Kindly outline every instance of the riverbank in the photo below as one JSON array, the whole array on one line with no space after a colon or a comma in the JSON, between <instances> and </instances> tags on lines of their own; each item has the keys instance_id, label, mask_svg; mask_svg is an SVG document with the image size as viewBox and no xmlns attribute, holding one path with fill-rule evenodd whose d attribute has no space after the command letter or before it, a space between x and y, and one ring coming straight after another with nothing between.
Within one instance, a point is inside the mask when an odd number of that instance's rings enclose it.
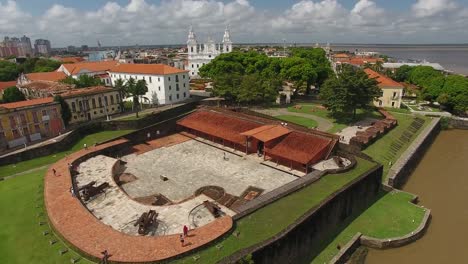
<instances>
[{"instance_id":1,"label":"riverbank","mask_svg":"<svg viewBox=\"0 0 468 264\"><path fill-rule=\"evenodd\" d=\"M464 263L468 258L464 234L468 234L468 213L466 209L466 193L468 193L468 179L466 175L466 157L468 157L468 130L448 130L440 133L402 189L412 193L417 193L420 198L420 204L431 209L433 217L430 227L424 237L414 243L401 248L388 250L370 250L366 264L415 263L437 264L442 263Z\"/></svg>"}]
</instances>

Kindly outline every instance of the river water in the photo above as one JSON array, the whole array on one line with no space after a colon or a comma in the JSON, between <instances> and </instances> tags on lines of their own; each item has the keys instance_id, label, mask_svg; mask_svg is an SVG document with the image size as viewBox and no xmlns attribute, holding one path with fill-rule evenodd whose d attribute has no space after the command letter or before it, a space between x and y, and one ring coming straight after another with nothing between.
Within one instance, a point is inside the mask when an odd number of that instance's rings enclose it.
<instances>
[{"instance_id":1,"label":"river water","mask_svg":"<svg viewBox=\"0 0 468 264\"><path fill-rule=\"evenodd\" d=\"M362 51L372 51L381 53L400 60L416 60L420 61L424 60L435 63L441 64L446 69L461 74L468 75L468 45L464 44L454 45L351 45L338 44L336 45L332 45L332 49L337 51L341 50L345 50L353 52L357 50Z\"/></svg>"},{"instance_id":2,"label":"river water","mask_svg":"<svg viewBox=\"0 0 468 264\"><path fill-rule=\"evenodd\" d=\"M385 264L396 263L401 264L412 263L436 264L449 263L468 263L468 130L451 130L441 132L405 185L403 190L418 195L420 199L420 205L431 209L432 219L428 230L423 238L407 246L395 249L385 250L370 250L365 264Z\"/></svg>"}]
</instances>

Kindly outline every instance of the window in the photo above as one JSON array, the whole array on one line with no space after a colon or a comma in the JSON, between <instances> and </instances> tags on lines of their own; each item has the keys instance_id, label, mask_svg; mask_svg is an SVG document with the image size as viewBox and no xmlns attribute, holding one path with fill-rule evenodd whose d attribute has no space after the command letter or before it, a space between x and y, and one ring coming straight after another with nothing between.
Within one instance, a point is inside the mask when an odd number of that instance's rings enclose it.
<instances>
[{"instance_id":1,"label":"window","mask_svg":"<svg viewBox=\"0 0 468 264\"><path fill-rule=\"evenodd\" d=\"M35 128L35 132L37 133L41 133L41 132L39 124L37 124L33 127Z\"/></svg>"},{"instance_id":2,"label":"window","mask_svg":"<svg viewBox=\"0 0 468 264\"><path fill-rule=\"evenodd\" d=\"M211 58L211 55L209 55L209 58Z\"/></svg>"},{"instance_id":3,"label":"window","mask_svg":"<svg viewBox=\"0 0 468 264\"><path fill-rule=\"evenodd\" d=\"M172 78L168 77L168 81L172 80L170 79Z\"/></svg>"},{"instance_id":4,"label":"window","mask_svg":"<svg viewBox=\"0 0 468 264\"><path fill-rule=\"evenodd\" d=\"M392 107L395 107L395 102L392 102Z\"/></svg>"},{"instance_id":5,"label":"window","mask_svg":"<svg viewBox=\"0 0 468 264\"><path fill-rule=\"evenodd\" d=\"M191 48L191 52L193 52L193 45Z\"/></svg>"},{"instance_id":6,"label":"window","mask_svg":"<svg viewBox=\"0 0 468 264\"><path fill-rule=\"evenodd\" d=\"M171 90L171 85L169 85L169 90Z\"/></svg>"},{"instance_id":7,"label":"window","mask_svg":"<svg viewBox=\"0 0 468 264\"><path fill-rule=\"evenodd\" d=\"M83 106L82 101L78 101L79 109L81 112L83 110Z\"/></svg>"},{"instance_id":8,"label":"window","mask_svg":"<svg viewBox=\"0 0 468 264\"><path fill-rule=\"evenodd\" d=\"M21 120L21 122L23 125L27 123L25 114L23 112L20 116Z\"/></svg>"},{"instance_id":9,"label":"window","mask_svg":"<svg viewBox=\"0 0 468 264\"><path fill-rule=\"evenodd\" d=\"M56 108L55 108L53 109L52 110L52 114L53 118L58 118L58 112Z\"/></svg>"},{"instance_id":10,"label":"window","mask_svg":"<svg viewBox=\"0 0 468 264\"><path fill-rule=\"evenodd\" d=\"M194 75L194 72L192 72L192 75Z\"/></svg>"},{"instance_id":11,"label":"window","mask_svg":"<svg viewBox=\"0 0 468 264\"><path fill-rule=\"evenodd\" d=\"M159 85L158 90L161 91L161 87Z\"/></svg>"},{"instance_id":12,"label":"window","mask_svg":"<svg viewBox=\"0 0 468 264\"><path fill-rule=\"evenodd\" d=\"M184 97L185 99L186 97L186 92L183 93Z\"/></svg>"},{"instance_id":13,"label":"window","mask_svg":"<svg viewBox=\"0 0 468 264\"><path fill-rule=\"evenodd\" d=\"M94 111L94 115L98 114L96 113L98 112Z\"/></svg>"},{"instance_id":14,"label":"window","mask_svg":"<svg viewBox=\"0 0 468 264\"><path fill-rule=\"evenodd\" d=\"M85 101L85 110L89 110L90 108L89 104L89 100L85 100L84 103Z\"/></svg>"},{"instance_id":15,"label":"window","mask_svg":"<svg viewBox=\"0 0 468 264\"><path fill-rule=\"evenodd\" d=\"M181 76L183 76L183 79L185 79L185 74Z\"/></svg>"},{"instance_id":16,"label":"window","mask_svg":"<svg viewBox=\"0 0 468 264\"><path fill-rule=\"evenodd\" d=\"M197 64L197 68L199 68L199 64Z\"/></svg>"},{"instance_id":17,"label":"window","mask_svg":"<svg viewBox=\"0 0 468 264\"><path fill-rule=\"evenodd\" d=\"M45 131L48 132L49 130L49 124L50 123L46 122L44 124Z\"/></svg>"},{"instance_id":18,"label":"window","mask_svg":"<svg viewBox=\"0 0 468 264\"><path fill-rule=\"evenodd\" d=\"M179 94L178 95L177 93L176 98L179 99Z\"/></svg>"},{"instance_id":19,"label":"window","mask_svg":"<svg viewBox=\"0 0 468 264\"><path fill-rule=\"evenodd\" d=\"M75 102L72 102L72 112L75 113L76 111L76 106Z\"/></svg>"},{"instance_id":20,"label":"window","mask_svg":"<svg viewBox=\"0 0 468 264\"><path fill-rule=\"evenodd\" d=\"M113 95L110 95L110 100L112 106L114 103L114 99Z\"/></svg>"},{"instance_id":21,"label":"window","mask_svg":"<svg viewBox=\"0 0 468 264\"><path fill-rule=\"evenodd\" d=\"M158 82L160 82L160 77L158 77Z\"/></svg>"},{"instance_id":22,"label":"window","mask_svg":"<svg viewBox=\"0 0 468 264\"><path fill-rule=\"evenodd\" d=\"M184 89L186 86L186 84L184 82L183 85Z\"/></svg>"},{"instance_id":23,"label":"window","mask_svg":"<svg viewBox=\"0 0 468 264\"><path fill-rule=\"evenodd\" d=\"M104 96L105 106L108 106L108 100L107 96Z\"/></svg>"},{"instance_id":24,"label":"window","mask_svg":"<svg viewBox=\"0 0 468 264\"><path fill-rule=\"evenodd\" d=\"M382 101L379 100L379 106L382 106L383 102L382 104Z\"/></svg>"},{"instance_id":25,"label":"window","mask_svg":"<svg viewBox=\"0 0 468 264\"><path fill-rule=\"evenodd\" d=\"M14 138L16 139L20 137L20 134L18 130L17 129L13 129L12 132Z\"/></svg>"},{"instance_id":26,"label":"window","mask_svg":"<svg viewBox=\"0 0 468 264\"><path fill-rule=\"evenodd\" d=\"M43 116L47 116L47 110L42 110L42 114Z\"/></svg>"},{"instance_id":27,"label":"window","mask_svg":"<svg viewBox=\"0 0 468 264\"><path fill-rule=\"evenodd\" d=\"M29 134L29 130L26 126L26 128L23 128L23 134L25 135L29 135L30 133Z\"/></svg>"},{"instance_id":28,"label":"window","mask_svg":"<svg viewBox=\"0 0 468 264\"><path fill-rule=\"evenodd\" d=\"M120 97L118 93L116 96L116 102L119 103L120 101Z\"/></svg>"},{"instance_id":29,"label":"window","mask_svg":"<svg viewBox=\"0 0 468 264\"><path fill-rule=\"evenodd\" d=\"M100 96L98 99L98 103L99 107L102 107L102 100Z\"/></svg>"},{"instance_id":30,"label":"window","mask_svg":"<svg viewBox=\"0 0 468 264\"><path fill-rule=\"evenodd\" d=\"M10 126L12 128L16 127L16 121L14 117L15 116L9 116Z\"/></svg>"},{"instance_id":31,"label":"window","mask_svg":"<svg viewBox=\"0 0 468 264\"><path fill-rule=\"evenodd\" d=\"M33 114L33 121L34 123L38 123L39 121L38 120L38 116L36 111L33 111L32 116Z\"/></svg>"},{"instance_id":32,"label":"window","mask_svg":"<svg viewBox=\"0 0 468 264\"><path fill-rule=\"evenodd\" d=\"M179 85L180 84L176 83L176 91L179 91Z\"/></svg>"},{"instance_id":33,"label":"window","mask_svg":"<svg viewBox=\"0 0 468 264\"><path fill-rule=\"evenodd\" d=\"M180 82L179 81L178 75L175 76L176 82Z\"/></svg>"},{"instance_id":34,"label":"window","mask_svg":"<svg viewBox=\"0 0 468 264\"><path fill-rule=\"evenodd\" d=\"M194 64L192 64L192 68L194 68ZM193 74L193 73L192 72L192 74Z\"/></svg>"},{"instance_id":35,"label":"window","mask_svg":"<svg viewBox=\"0 0 468 264\"><path fill-rule=\"evenodd\" d=\"M92 98L92 105L93 109L96 108L96 103L95 98Z\"/></svg>"},{"instance_id":36,"label":"window","mask_svg":"<svg viewBox=\"0 0 468 264\"><path fill-rule=\"evenodd\" d=\"M170 101L172 101L172 95L170 95L169 98Z\"/></svg>"},{"instance_id":37,"label":"window","mask_svg":"<svg viewBox=\"0 0 468 264\"><path fill-rule=\"evenodd\" d=\"M75 114L73 117L76 121L77 117Z\"/></svg>"}]
</instances>

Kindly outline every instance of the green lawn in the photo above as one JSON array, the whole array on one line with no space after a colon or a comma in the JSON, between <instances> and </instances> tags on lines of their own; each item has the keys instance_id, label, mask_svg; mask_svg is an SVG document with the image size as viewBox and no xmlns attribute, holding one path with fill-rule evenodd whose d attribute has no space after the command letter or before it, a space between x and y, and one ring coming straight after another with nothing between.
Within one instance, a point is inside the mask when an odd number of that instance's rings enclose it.
<instances>
[{"instance_id":1,"label":"green lawn","mask_svg":"<svg viewBox=\"0 0 468 264\"><path fill-rule=\"evenodd\" d=\"M215 263L224 257L228 256L242 249L261 242L279 233L309 210L317 205L326 198L351 181L355 179L374 166L375 164L365 160L358 158L358 165L352 170L346 173L328 175L316 182L306 187L301 190L283 198L237 221L236 225L234 229L234 233L239 232L239 236L229 235L216 244L223 246L219 249L214 245L192 255L174 262L177 263ZM196 262L193 258L193 255L197 255L201 258Z\"/></svg>"},{"instance_id":2,"label":"green lawn","mask_svg":"<svg viewBox=\"0 0 468 264\"><path fill-rule=\"evenodd\" d=\"M399 140L405 131L409 131L410 126L415 117L410 115L392 112L393 116L398 120L398 126L393 129L388 133L368 147L363 151L363 152L371 157L376 161L384 165L384 174L383 180L385 181L387 177L388 171L390 167L390 161L393 165L398 159L406 150L413 141L424 129L430 122L430 118L421 116L418 117L425 120L424 125L416 132L418 133L413 134L409 142L404 142L399 150L394 153L390 151L392 142L402 142Z\"/></svg>"},{"instance_id":3,"label":"green lawn","mask_svg":"<svg viewBox=\"0 0 468 264\"><path fill-rule=\"evenodd\" d=\"M355 119L350 115L343 115L336 117L331 117L330 113L327 109L323 109L319 104L296 104L301 106L301 109L298 109L293 106L287 108L289 112L291 112L308 114L320 117L328 120L333 123L333 127L326 132L332 133L336 133L340 131L350 125L358 121L368 118L382 119L382 115L377 111L367 111L362 109L358 109Z\"/></svg>"},{"instance_id":4,"label":"green lawn","mask_svg":"<svg viewBox=\"0 0 468 264\"><path fill-rule=\"evenodd\" d=\"M40 157L15 164L2 166L0 168L0 177L3 177L27 171L36 168L51 164L61 159L67 155L76 151L82 148L85 142L89 147L97 143L121 136L128 133L132 132L134 130L118 130L116 131L103 131L88 135L84 137L75 144L68 150L49 155L48 156Z\"/></svg>"},{"instance_id":5,"label":"green lawn","mask_svg":"<svg viewBox=\"0 0 468 264\"><path fill-rule=\"evenodd\" d=\"M287 115L283 115L274 117L284 121L297 124L309 128L316 128L318 125L318 123L314 120L307 118L298 116Z\"/></svg>"},{"instance_id":6,"label":"green lawn","mask_svg":"<svg viewBox=\"0 0 468 264\"><path fill-rule=\"evenodd\" d=\"M0 210L1 214L0 221L0 263L19 264L28 264L32 263L39 264L70 263L71 258L77 258L79 255L71 251L63 255L59 255L59 250L66 248L64 244L51 234L44 236L42 232L50 229L47 224L40 226L38 222L46 222L45 211L43 204L43 179L45 172L45 168L32 173L28 173L21 176L6 180L0 182ZM58 240L54 245L50 245L49 240ZM84 259L80 259L79 263L91 263ZM39 204L39 208L35 207Z\"/></svg>"},{"instance_id":7,"label":"green lawn","mask_svg":"<svg viewBox=\"0 0 468 264\"><path fill-rule=\"evenodd\" d=\"M316 264L328 263L338 252L337 245L343 246L348 243L355 234L360 232L368 236L383 239L407 235L416 229L420 224L425 214L425 210L411 203L412 195L403 192L396 191L389 193L383 193L381 198L370 207L363 213L356 218L352 217L337 229L339 233L333 235L331 240L326 240L321 242L319 254L313 259L311 263Z\"/></svg>"}]
</instances>

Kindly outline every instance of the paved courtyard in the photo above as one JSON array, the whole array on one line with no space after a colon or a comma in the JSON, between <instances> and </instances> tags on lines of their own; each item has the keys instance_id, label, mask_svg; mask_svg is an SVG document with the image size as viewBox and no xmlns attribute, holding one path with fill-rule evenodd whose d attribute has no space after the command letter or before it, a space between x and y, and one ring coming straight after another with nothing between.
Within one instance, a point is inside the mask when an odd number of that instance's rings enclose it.
<instances>
[{"instance_id":1,"label":"paved courtyard","mask_svg":"<svg viewBox=\"0 0 468 264\"><path fill-rule=\"evenodd\" d=\"M229 194L239 196L250 186L264 189L266 193L298 178L292 175L261 164L255 159L251 157L241 157L194 140L190 140L179 144L155 149L139 155L133 154L123 157L122 160L127 161L125 172L135 175L137 180L121 185L127 194L133 198L142 197L158 194L162 194L173 202L179 202L192 197L197 189L206 186L220 186ZM167 177L168 181L163 181L161 177Z\"/></svg>"}]
</instances>

